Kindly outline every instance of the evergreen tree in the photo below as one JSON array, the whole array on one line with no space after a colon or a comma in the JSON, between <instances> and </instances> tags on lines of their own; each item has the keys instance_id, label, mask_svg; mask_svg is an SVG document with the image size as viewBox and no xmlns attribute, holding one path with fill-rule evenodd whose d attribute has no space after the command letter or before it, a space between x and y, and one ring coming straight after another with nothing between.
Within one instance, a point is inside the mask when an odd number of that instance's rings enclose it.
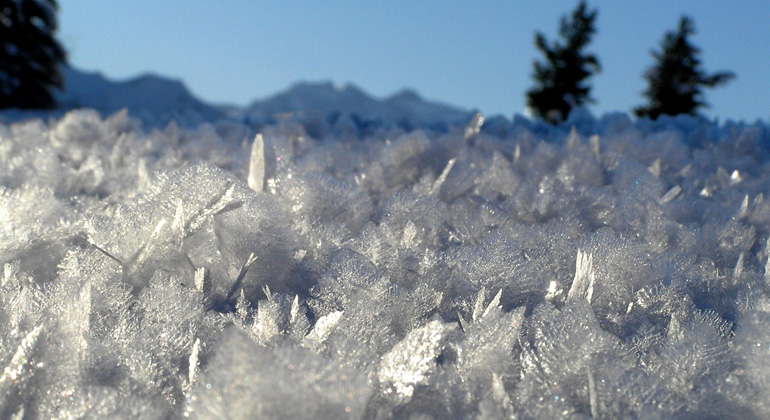
<instances>
[{"instance_id":1,"label":"evergreen tree","mask_svg":"<svg viewBox=\"0 0 770 420\"><path fill-rule=\"evenodd\" d=\"M661 44L661 52L652 51L652 56L656 59L656 64L649 68L644 76L648 83L648 87L643 94L649 100L648 105L634 109L636 116L655 118L662 114L672 115L683 114L695 114L698 108L708 106L702 98L702 87L714 87L724 84L736 76L730 72L720 72L708 75L701 70L701 63L699 59L700 50L689 42L688 36L694 34L694 23L687 17L683 16L680 20L677 32L667 32Z\"/></svg>"},{"instance_id":2,"label":"evergreen tree","mask_svg":"<svg viewBox=\"0 0 770 420\"><path fill-rule=\"evenodd\" d=\"M589 95L591 87L585 80L601 70L598 58L592 54L586 54L582 51L589 43L595 31L594 23L597 16L597 10L588 10L585 1L581 1L569 19L562 17L559 30L560 42L549 43L541 32L536 33L535 45L545 56L546 62L535 61L533 77L538 85L527 92L528 106L540 117L553 124L563 121L567 116L572 108L587 102L593 102Z\"/></svg>"},{"instance_id":3,"label":"evergreen tree","mask_svg":"<svg viewBox=\"0 0 770 420\"><path fill-rule=\"evenodd\" d=\"M66 53L53 35L57 27L56 13L58 8L56 0L0 0L0 108L49 108L55 105L54 99L51 92L53 88L62 86L63 81L59 67L65 61Z\"/></svg>"}]
</instances>

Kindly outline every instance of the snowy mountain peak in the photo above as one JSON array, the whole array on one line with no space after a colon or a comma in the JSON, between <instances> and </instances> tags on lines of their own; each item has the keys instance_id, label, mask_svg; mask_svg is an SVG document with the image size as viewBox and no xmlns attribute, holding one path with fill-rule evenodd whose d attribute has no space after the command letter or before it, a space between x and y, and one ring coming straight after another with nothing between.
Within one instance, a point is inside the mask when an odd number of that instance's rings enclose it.
<instances>
[{"instance_id":1,"label":"snowy mountain peak","mask_svg":"<svg viewBox=\"0 0 770 420\"><path fill-rule=\"evenodd\" d=\"M302 81L286 90L263 100L253 102L246 111L246 119L251 122L270 121L277 115L295 114L299 116L323 118L330 115L342 114L355 117L362 120L373 121L386 125L433 126L445 124L464 124L471 118L472 112L422 99L414 90L404 89L385 99L374 98L360 88L353 84L336 85L330 81L316 82Z\"/></svg>"},{"instance_id":2,"label":"snowy mountain peak","mask_svg":"<svg viewBox=\"0 0 770 420\"><path fill-rule=\"evenodd\" d=\"M177 79L166 78L152 73L145 73L127 81L124 83L127 85L139 88L160 89L164 90L170 93L174 93L186 95L190 95L189 91L181 80Z\"/></svg>"},{"instance_id":3,"label":"snowy mountain peak","mask_svg":"<svg viewBox=\"0 0 770 420\"><path fill-rule=\"evenodd\" d=\"M390 101L409 102L416 102L423 101L423 99L414 89L405 88L393 95L389 99Z\"/></svg>"},{"instance_id":4,"label":"snowy mountain peak","mask_svg":"<svg viewBox=\"0 0 770 420\"><path fill-rule=\"evenodd\" d=\"M162 126L173 120L182 125L191 126L225 119L234 120L252 125L268 124L288 115L303 119L319 119L329 122L344 116L358 124L370 127L384 126L419 127L445 127L451 125L465 125L475 113L470 111L423 99L417 92L411 89L403 89L383 99L375 98L353 83L336 84L329 80L319 82L303 81L296 83L287 89L265 99L256 101L244 108L233 106L217 106L206 103L193 95L181 80L173 79L149 73L124 81L114 81L97 72L88 72L65 66L62 70L65 83L62 90L55 93L59 108L53 111L7 111L0 115L0 121L9 121L51 114L58 115L75 108L92 108L108 116L125 108L134 117L139 119L149 126Z\"/></svg>"},{"instance_id":5,"label":"snowy mountain peak","mask_svg":"<svg viewBox=\"0 0 770 420\"><path fill-rule=\"evenodd\" d=\"M111 114L125 108L133 115L151 124L164 124L173 119L194 123L219 119L223 118L223 113L219 108L205 103L194 96L181 81L152 74L145 74L126 81L111 81L98 72L87 72L63 66L62 71L65 82L62 91L58 92L57 100L61 108L68 109L86 107L95 109L106 115Z\"/></svg>"}]
</instances>

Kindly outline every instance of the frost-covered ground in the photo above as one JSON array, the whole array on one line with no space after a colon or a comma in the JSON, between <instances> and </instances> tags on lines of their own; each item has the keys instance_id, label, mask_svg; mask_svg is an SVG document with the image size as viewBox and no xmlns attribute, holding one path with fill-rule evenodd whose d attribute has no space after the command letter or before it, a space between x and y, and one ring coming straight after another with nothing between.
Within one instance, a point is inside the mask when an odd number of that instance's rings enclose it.
<instances>
[{"instance_id":1,"label":"frost-covered ground","mask_svg":"<svg viewBox=\"0 0 770 420\"><path fill-rule=\"evenodd\" d=\"M0 363L0 418L156 419L175 418L489 418L769 418L770 412L770 285L767 272L770 214L770 127L764 125L720 124L689 118L633 122L621 114L597 120L584 117L556 130L521 119L478 132L477 123L440 133L378 129L362 139L348 123L265 126L259 133L235 123L146 131L122 112L104 120L95 112L77 111L58 119L0 125Z\"/></svg>"}]
</instances>

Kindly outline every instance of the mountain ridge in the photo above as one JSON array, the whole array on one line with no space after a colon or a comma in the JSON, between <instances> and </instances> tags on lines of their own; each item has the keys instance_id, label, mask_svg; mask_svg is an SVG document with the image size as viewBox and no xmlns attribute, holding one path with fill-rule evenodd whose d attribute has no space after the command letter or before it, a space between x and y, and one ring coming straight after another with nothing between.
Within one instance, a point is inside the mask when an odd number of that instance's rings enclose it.
<instances>
[{"instance_id":1,"label":"mountain ridge","mask_svg":"<svg viewBox=\"0 0 770 420\"><path fill-rule=\"evenodd\" d=\"M474 112L465 110L436 101L425 100L413 89L405 88L382 99L374 97L353 83L338 86L329 81L316 82L300 81L284 90L260 100L253 101L246 108L246 120L250 122L267 121L277 115L298 114L305 118L322 118L332 115L343 114L361 120L373 122L383 125L407 125L415 127L426 127L439 125L464 124L471 118Z\"/></svg>"},{"instance_id":2,"label":"mountain ridge","mask_svg":"<svg viewBox=\"0 0 770 420\"><path fill-rule=\"evenodd\" d=\"M145 73L129 79L116 81L105 77L101 72L80 70L69 66L63 66L64 87L53 94L59 106L52 110L0 110L0 122L6 123L26 119L60 115L75 108L93 108L106 117L127 108L129 114L149 127L164 126L173 120L186 127L223 120L235 121L253 126L265 125L289 118L305 121L319 120L334 124L340 117L344 117L360 127L398 126L412 128L443 128L453 125L465 125L475 112L440 102L424 99L415 89L405 88L382 98L375 97L353 83L337 85L330 81L301 81L262 99L256 99L246 106L211 104L199 98L180 80L152 73Z\"/></svg>"},{"instance_id":3,"label":"mountain ridge","mask_svg":"<svg viewBox=\"0 0 770 420\"><path fill-rule=\"evenodd\" d=\"M173 119L179 119L195 124L225 118L225 113L219 107L208 104L194 96L182 81L151 73L147 73L122 81L112 81L98 72L88 72L65 66L62 70L64 81L63 89L55 94L60 109L92 108L106 115L112 114L126 107L133 116L151 125L165 124Z\"/></svg>"}]
</instances>

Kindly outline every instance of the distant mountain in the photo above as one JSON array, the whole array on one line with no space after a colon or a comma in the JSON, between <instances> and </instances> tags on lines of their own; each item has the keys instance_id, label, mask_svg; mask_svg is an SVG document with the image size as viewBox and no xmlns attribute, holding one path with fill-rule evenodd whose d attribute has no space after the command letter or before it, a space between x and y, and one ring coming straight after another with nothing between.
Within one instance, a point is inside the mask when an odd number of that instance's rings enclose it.
<instances>
[{"instance_id":1,"label":"distant mountain","mask_svg":"<svg viewBox=\"0 0 770 420\"><path fill-rule=\"evenodd\" d=\"M381 100L372 97L359 88L351 84L338 87L329 82L312 83L308 82L301 82L282 92L263 100L253 102L246 110L245 119L251 122L261 122L268 121L287 114L293 114L302 118L335 118L343 114L356 120L388 125L395 125L421 127L467 123L472 116L472 112L436 102L430 102L423 99L414 91L406 89L387 98Z\"/></svg>"},{"instance_id":2,"label":"distant mountain","mask_svg":"<svg viewBox=\"0 0 770 420\"><path fill-rule=\"evenodd\" d=\"M191 124L222 119L225 115L222 109L205 103L193 96L181 81L148 74L125 81L110 81L99 73L90 73L67 67L62 68L65 83L63 90L58 93L57 98L60 108L69 109L86 107L96 109L104 115L109 115L127 107L130 114L150 124L164 124L171 120L179 120Z\"/></svg>"},{"instance_id":3,"label":"distant mountain","mask_svg":"<svg viewBox=\"0 0 770 420\"><path fill-rule=\"evenodd\" d=\"M423 99L416 91L406 89L384 99L374 98L359 88L350 84L338 88L330 82L309 83L305 82L297 83L287 90L245 107L211 105L195 97L181 81L150 74L123 81L113 81L96 72L87 72L65 66L62 70L64 78L64 88L55 95L60 106L56 110L42 111L3 110L0 114L0 122L8 122L50 115L56 116L74 108L94 108L106 117L127 107L131 116L140 119L146 126L162 126L173 120L188 126L221 120L233 120L252 125L267 124L288 117L304 121L323 120L332 126L346 119L359 127L395 126L408 127L444 127L455 124L464 126L471 118L474 112Z\"/></svg>"}]
</instances>

